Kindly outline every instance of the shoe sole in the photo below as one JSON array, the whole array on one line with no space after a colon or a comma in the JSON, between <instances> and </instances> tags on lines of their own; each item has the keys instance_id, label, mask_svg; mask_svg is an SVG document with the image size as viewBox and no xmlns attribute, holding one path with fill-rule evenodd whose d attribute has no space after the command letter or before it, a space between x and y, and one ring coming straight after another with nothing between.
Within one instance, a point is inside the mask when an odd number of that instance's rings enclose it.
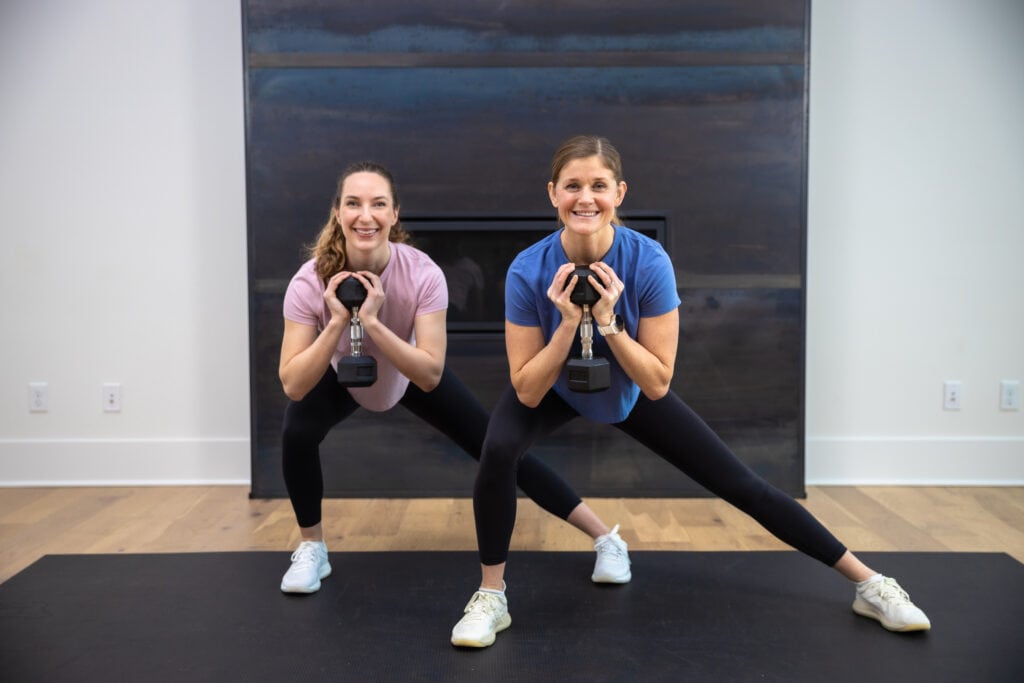
<instances>
[{"instance_id":1,"label":"shoe sole","mask_svg":"<svg viewBox=\"0 0 1024 683\"><path fill-rule=\"evenodd\" d=\"M593 583L614 584L625 584L631 582L631 572L619 577L609 576L602 576L592 575L591 579Z\"/></svg>"},{"instance_id":2,"label":"shoe sole","mask_svg":"<svg viewBox=\"0 0 1024 683\"><path fill-rule=\"evenodd\" d=\"M477 640L465 638L457 638L453 635L451 641L452 645L462 647L484 648L492 645L496 639L496 634L508 628L511 624L511 620L510 615L506 614L497 624L494 631L490 633L488 638Z\"/></svg>"},{"instance_id":3,"label":"shoe sole","mask_svg":"<svg viewBox=\"0 0 1024 683\"><path fill-rule=\"evenodd\" d=\"M873 619L877 621L886 629L893 632L908 632L925 631L930 630L930 623L897 624L889 621L873 609L868 606L863 606L855 602L852 607L853 611L858 615Z\"/></svg>"},{"instance_id":4,"label":"shoe sole","mask_svg":"<svg viewBox=\"0 0 1024 683\"><path fill-rule=\"evenodd\" d=\"M328 564L321 569L320 575L316 583L311 586L300 586L288 587L283 582L280 586L281 592L291 594L311 594L319 591L321 587L321 580L330 576L332 572L332 567Z\"/></svg>"}]
</instances>

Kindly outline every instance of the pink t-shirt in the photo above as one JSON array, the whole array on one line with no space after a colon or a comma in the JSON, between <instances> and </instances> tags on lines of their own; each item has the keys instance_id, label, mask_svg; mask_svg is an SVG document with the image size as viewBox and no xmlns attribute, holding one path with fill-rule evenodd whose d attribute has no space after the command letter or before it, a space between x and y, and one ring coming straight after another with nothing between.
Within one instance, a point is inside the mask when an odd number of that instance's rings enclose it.
<instances>
[{"instance_id":1,"label":"pink t-shirt","mask_svg":"<svg viewBox=\"0 0 1024 683\"><path fill-rule=\"evenodd\" d=\"M378 314L378 319L399 337L415 345L414 321L417 316L448 309L448 291L443 272L425 253L406 244L390 243L391 258L380 276L386 299ZM324 329L332 314L323 298L325 288L316 273L314 260L310 260L303 264L290 282L284 298L283 313L287 320L314 327L319 331ZM373 356L377 362L377 381L369 387L347 388L362 407L372 411L382 411L392 408L405 394L409 381L380 351L369 334L364 329L363 342L363 355ZM350 355L351 342L347 328L340 339L331 363L336 370L339 357Z\"/></svg>"}]
</instances>

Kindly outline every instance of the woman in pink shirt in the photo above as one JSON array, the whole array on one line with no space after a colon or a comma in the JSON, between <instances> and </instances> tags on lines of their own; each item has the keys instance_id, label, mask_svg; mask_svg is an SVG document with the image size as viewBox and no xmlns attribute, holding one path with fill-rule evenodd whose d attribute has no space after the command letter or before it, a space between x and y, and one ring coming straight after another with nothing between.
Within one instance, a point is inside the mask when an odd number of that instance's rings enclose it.
<instances>
[{"instance_id":1,"label":"woman in pink shirt","mask_svg":"<svg viewBox=\"0 0 1024 683\"><path fill-rule=\"evenodd\" d=\"M393 177L386 168L371 161L350 165L340 177L329 217L306 261L291 280L284 301L284 325L279 374L288 402L283 427L283 475L302 537L280 586L284 593L314 593L331 571L323 536L321 509L324 488L318 447L330 429L360 408L381 412L400 404L446 435L478 461L488 422L488 413L445 364L448 293L442 270L424 253L407 244L408 235L399 223L399 202ZM538 459L528 454L519 467L517 485L544 509L564 519L594 539L597 556L592 581L604 583L627 583L631 578L627 548L615 529L609 529L561 478ZM377 380L368 387L340 386L336 372L338 361L352 352L349 331L352 315L335 294L339 284L351 277L365 287L366 297L357 311L363 330L362 352L377 359Z\"/></svg>"}]
</instances>

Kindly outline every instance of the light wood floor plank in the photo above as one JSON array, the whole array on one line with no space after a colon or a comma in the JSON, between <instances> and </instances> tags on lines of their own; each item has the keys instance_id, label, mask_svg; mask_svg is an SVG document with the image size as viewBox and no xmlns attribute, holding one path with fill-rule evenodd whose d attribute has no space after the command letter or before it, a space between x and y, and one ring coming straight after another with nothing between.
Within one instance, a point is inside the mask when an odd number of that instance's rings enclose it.
<instances>
[{"instance_id":1,"label":"light wood floor plank","mask_svg":"<svg viewBox=\"0 0 1024 683\"><path fill-rule=\"evenodd\" d=\"M141 553L266 550L289 552L300 538L288 500L249 499L247 487L0 488L0 581L6 580L47 553ZM1024 563L1024 487L809 487L807 499L799 501L854 551L924 551L1005 552ZM325 533L331 552L405 550L476 550L472 503L467 499L440 498L436 499L331 499L324 502ZM632 550L777 550L787 548L748 517L719 499L626 499L588 499L588 503L609 524L621 523L620 532ZM549 515L529 500L520 498L513 550L581 551L592 548L589 538Z\"/></svg>"}]
</instances>

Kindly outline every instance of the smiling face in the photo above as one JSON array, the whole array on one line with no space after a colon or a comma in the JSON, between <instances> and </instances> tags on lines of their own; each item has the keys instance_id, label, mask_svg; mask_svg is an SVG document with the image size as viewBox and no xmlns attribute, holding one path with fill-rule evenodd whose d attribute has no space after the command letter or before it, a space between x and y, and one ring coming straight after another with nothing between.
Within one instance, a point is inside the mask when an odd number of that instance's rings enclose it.
<instances>
[{"instance_id":1,"label":"smiling face","mask_svg":"<svg viewBox=\"0 0 1024 683\"><path fill-rule=\"evenodd\" d=\"M374 172L363 171L354 173L346 177L341 188L339 202L335 209L336 219L341 226L345 239L345 251L354 262L365 262L388 252L388 244L391 228L397 223L399 210L394 203L390 184L386 178Z\"/></svg>"},{"instance_id":2,"label":"smiling face","mask_svg":"<svg viewBox=\"0 0 1024 683\"><path fill-rule=\"evenodd\" d=\"M626 188L625 182L617 180L614 173L604 162L599 155L569 160L561 169L557 178L548 185L549 195L553 206L557 209L560 221L568 231L581 236L594 235L611 226L616 217L615 210L622 202Z\"/></svg>"}]
</instances>

